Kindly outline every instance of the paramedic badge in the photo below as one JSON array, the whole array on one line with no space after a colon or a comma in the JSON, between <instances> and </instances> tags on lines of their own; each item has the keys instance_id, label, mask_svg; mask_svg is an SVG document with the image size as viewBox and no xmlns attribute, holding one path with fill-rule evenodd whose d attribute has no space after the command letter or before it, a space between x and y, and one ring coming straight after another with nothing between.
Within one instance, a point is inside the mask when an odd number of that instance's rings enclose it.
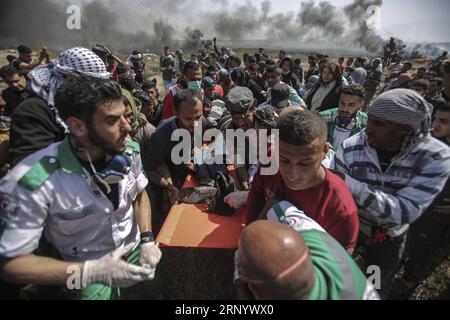
<instances>
[{"instance_id":1,"label":"paramedic badge","mask_svg":"<svg viewBox=\"0 0 450 320\"><path fill-rule=\"evenodd\" d=\"M0 193L0 215L4 216L9 215L16 216L18 211L18 201L11 196L11 195L3 193Z\"/></svg>"}]
</instances>

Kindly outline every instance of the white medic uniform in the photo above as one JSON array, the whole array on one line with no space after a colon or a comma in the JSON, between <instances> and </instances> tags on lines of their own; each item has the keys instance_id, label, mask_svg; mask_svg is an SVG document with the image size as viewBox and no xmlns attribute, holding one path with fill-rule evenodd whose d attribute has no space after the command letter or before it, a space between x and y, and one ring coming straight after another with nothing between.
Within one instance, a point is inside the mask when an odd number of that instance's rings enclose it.
<instances>
[{"instance_id":1,"label":"white medic uniform","mask_svg":"<svg viewBox=\"0 0 450 320\"><path fill-rule=\"evenodd\" d=\"M11 258L31 254L37 248L43 231L48 241L56 248L64 261L83 261L99 258L121 246L138 242L140 233L133 214L133 203L139 193L144 190L148 182L143 172L138 143L128 141L126 154L131 161L131 171L118 185L119 203L117 210L93 180L91 174L83 168L73 153L67 138L61 142L52 144L46 148L31 155L18 164L11 172L0 181L0 257Z\"/></svg>"}]
</instances>

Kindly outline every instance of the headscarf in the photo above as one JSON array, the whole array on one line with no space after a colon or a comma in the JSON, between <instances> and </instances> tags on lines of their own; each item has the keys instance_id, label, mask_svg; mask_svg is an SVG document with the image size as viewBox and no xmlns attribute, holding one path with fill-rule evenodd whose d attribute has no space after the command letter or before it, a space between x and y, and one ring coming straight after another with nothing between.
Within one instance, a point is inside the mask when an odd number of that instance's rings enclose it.
<instances>
[{"instance_id":1,"label":"headscarf","mask_svg":"<svg viewBox=\"0 0 450 320\"><path fill-rule=\"evenodd\" d=\"M405 125L409 125L412 129L411 134L405 138L402 149L402 151L417 143L422 138L428 136L431 128L432 110L432 106L419 94L413 90L405 89L394 89L379 95L370 106L368 110L369 115L373 115L378 118L398 124Z\"/></svg>"},{"instance_id":2,"label":"headscarf","mask_svg":"<svg viewBox=\"0 0 450 320\"><path fill-rule=\"evenodd\" d=\"M85 48L77 47L61 52L58 58L48 64L39 66L33 69L28 75L33 92L45 100L49 106L54 106L54 97L57 89L61 86L66 75L75 74L81 74L91 77L104 79L108 79L112 76L106 69L104 62L93 52Z\"/></svg>"},{"instance_id":3,"label":"headscarf","mask_svg":"<svg viewBox=\"0 0 450 320\"><path fill-rule=\"evenodd\" d=\"M143 124L144 120L141 116L140 109L141 111L142 106L141 102L136 98L134 97L132 93L127 90L122 88L122 94L128 101L131 107L132 111L132 120L130 136L134 137L141 126Z\"/></svg>"}]
</instances>

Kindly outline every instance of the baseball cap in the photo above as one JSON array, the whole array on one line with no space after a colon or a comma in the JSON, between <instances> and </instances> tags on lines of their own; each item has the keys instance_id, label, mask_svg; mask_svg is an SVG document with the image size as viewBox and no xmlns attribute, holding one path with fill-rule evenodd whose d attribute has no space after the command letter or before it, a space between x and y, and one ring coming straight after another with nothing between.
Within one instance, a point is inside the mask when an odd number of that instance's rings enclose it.
<instances>
[{"instance_id":1,"label":"baseball cap","mask_svg":"<svg viewBox=\"0 0 450 320\"><path fill-rule=\"evenodd\" d=\"M231 89L225 99L225 106L227 110L231 113L245 114L251 109L254 103L254 98L252 93L249 88L243 87L236 87Z\"/></svg>"},{"instance_id":2,"label":"baseball cap","mask_svg":"<svg viewBox=\"0 0 450 320\"><path fill-rule=\"evenodd\" d=\"M202 88L209 88L214 87L216 83L215 82L211 77L204 77L202 80Z\"/></svg>"}]
</instances>

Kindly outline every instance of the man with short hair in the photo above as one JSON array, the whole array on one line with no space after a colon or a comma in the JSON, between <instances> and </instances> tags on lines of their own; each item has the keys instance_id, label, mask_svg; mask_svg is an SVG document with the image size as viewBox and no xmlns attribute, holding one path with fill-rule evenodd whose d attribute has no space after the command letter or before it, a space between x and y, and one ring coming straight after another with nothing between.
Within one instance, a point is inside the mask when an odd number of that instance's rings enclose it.
<instances>
[{"instance_id":1,"label":"man with short hair","mask_svg":"<svg viewBox=\"0 0 450 320\"><path fill-rule=\"evenodd\" d=\"M308 58L309 68L305 75L305 83L308 82L308 81L310 77L315 75L319 76L320 75L320 71L317 65L317 59L313 56L309 56Z\"/></svg>"},{"instance_id":2,"label":"man with short hair","mask_svg":"<svg viewBox=\"0 0 450 320\"><path fill-rule=\"evenodd\" d=\"M319 224L288 202L281 202L274 205L268 213L268 221L257 221L248 226L241 234L239 248L235 254L235 271L234 280L238 299L256 299L271 300L276 299L299 300L379 300L378 294L343 247L322 228Z\"/></svg>"},{"instance_id":3,"label":"man with short hair","mask_svg":"<svg viewBox=\"0 0 450 320\"><path fill-rule=\"evenodd\" d=\"M19 45L17 48L19 55L19 57L11 62L11 65L18 70L26 74L32 70L36 67L42 64L45 59L49 63L49 56L46 48L45 47L41 49L38 59L33 61L32 54L32 49L27 46L23 45Z\"/></svg>"},{"instance_id":4,"label":"man with short hair","mask_svg":"<svg viewBox=\"0 0 450 320\"><path fill-rule=\"evenodd\" d=\"M425 67L419 67L417 70L417 72L413 79L414 80L419 80L424 79L424 77L427 71L427 68Z\"/></svg>"},{"instance_id":5,"label":"man with short hair","mask_svg":"<svg viewBox=\"0 0 450 320\"><path fill-rule=\"evenodd\" d=\"M6 104L3 114L3 116L11 117L12 113L17 107L20 103L27 99L31 94L29 86L30 86L25 75L20 71L11 65L6 65L0 69L0 76L5 82L8 86L1 94Z\"/></svg>"},{"instance_id":6,"label":"man with short hair","mask_svg":"<svg viewBox=\"0 0 450 320\"><path fill-rule=\"evenodd\" d=\"M283 82L282 81L282 76L283 72L282 69L277 66L271 66L266 69L265 77L269 86L267 90L267 100L270 101L271 99L271 88L280 83L285 83ZM298 94L295 90L295 89L290 86L289 85L290 91L290 100L295 104L299 105L303 107L306 107L306 105L302 98L300 98Z\"/></svg>"},{"instance_id":7,"label":"man with short hair","mask_svg":"<svg viewBox=\"0 0 450 320\"><path fill-rule=\"evenodd\" d=\"M368 109L368 123L366 130L344 141L338 148L335 158L334 167L344 179L358 206L360 222L359 244L366 248L365 267L376 264L381 270L381 297L386 298L390 290L392 280L397 270L405 248L406 236L409 225L418 219L441 191L450 173L450 152L449 147L429 135L431 120L431 107L420 94L408 89L396 89L379 95Z\"/></svg>"},{"instance_id":8,"label":"man with short hair","mask_svg":"<svg viewBox=\"0 0 450 320\"><path fill-rule=\"evenodd\" d=\"M367 126L367 115L361 111L364 105L364 97L365 91L363 87L357 84L355 84L343 88L340 99L338 108L336 108L321 112L319 114L328 126L328 141L333 147L335 149L346 139L362 131Z\"/></svg>"},{"instance_id":9,"label":"man with short hair","mask_svg":"<svg viewBox=\"0 0 450 320\"><path fill-rule=\"evenodd\" d=\"M165 97L163 104L163 111L162 120L168 119L174 116L175 114L174 98L180 90L187 89L193 90L196 94L200 94L201 90L202 72L199 64L192 61L187 61L184 66L183 73L179 83L170 88Z\"/></svg>"},{"instance_id":10,"label":"man with short hair","mask_svg":"<svg viewBox=\"0 0 450 320\"><path fill-rule=\"evenodd\" d=\"M223 68L223 67L218 61L218 57L216 53L211 53L209 56L209 66L213 66L217 72Z\"/></svg>"},{"instance_id":11,"label":"man with short hair","mask_svg":"<svg viewBox=\"0 0 450 320\"><path fill-rule=\"evenodd\" d=\"M410 89L416 92L425 97L426 93L428 92L429 86L429 81L424 79L419 79L417 80L413 80L410 86Z\"/></svg>"},{"instance_id":12,"label":"man with short hair","mask_svg":"<svg viewBox=\"0 0 450 320\"><path fill-rule=\"evenodd\" d=\"M287 107L291 105L290 96L290 88L287 84L283 83L279 83L271 88L271 100L267 103L273 107L277 114L279 114Z\"/></svg>"},{"instance_id":13,"label":"man with short hair","mask_svg":"<svg viewBox=\"0 0 450 320\"><path fill-rule=\"evenodd\" d=\"M125 109L120 88L114 81L92 78L81 75L69 75L56 94L55 104L71 133L61 142L55 143L31 155L19 163L0 183L1 204L0 208L0 273L3 279L14 282L41 285L72 285L70 277L75 270L80 274L80 288L73 292L81 299L112 299L120 296L119 288L126 287L154 278L156 266L162 256L152 232L150 204L145 189L147 179L143 173L138 144L126 140L131 129L124 115ZM47 240L56 250L58 258L39 256L33 254L44 231Z\"/></svg>"},{"instance_id":14,"label":"man with short hair","mask_svg":"<svg viewBox=\"0 0 450 320\"><path fill-rule=\"evenodd\" d=\"M94 78L109 79L111 75L106 69L106 67L102 60L93 52L85 48L75 47L62 52L53 63L37 67L26 75L30 82L30 87L33 92L33 97L30 97L24 101L15 109L13 118L11 124L11 136L10 145L11 165L13 166L26 157L34 152L46 147L55 142L61 141L65 137L67 130L67 126L61 118L54 106L54 97L57 88L63 84L67 75L76 74L82 74Z\"/></svg>"},{"instance_id":15,"label":"man with short hair","mask_svg":"<svg viewBox=\"0 0 450 320\"><path fill-rule=\"evenodd\" d=\"M266 92L268 88L268 85L266 80L262 75L260 69L260 68L257 64L253 64L249 66L248 72L250 76L250 78L248 82L248 88L252 91L253 95L257 101L257 105L259 105L265 102L266 100Z\"/></svg>"},{"instance_id":16,"label":"man with short hair","mask_svg":"<svg viewBox=\"0 0 450 320\"><path fill-rule=\"evenodd\" d=\"M404 273L402 278L394 285L390 298L397 299L407 299L420 282L424 280L429 273L438 249L449 243L450 237L450 180L447 180L445 187L423 215L412 225L409 234L410 239L409 254L409 258L404 267ZM448 146L450 146L450 104L441 103L437 108L434 118L433 125L433 136L442 141Z\"/></svg>"},{"instance_id":17,"label":"man with short hair","mask_svg":"<svg viewBox=\"0 0 450 320\"><path fill-rule=\"evenodd\" d=\"M178 61L177 60L176 68L178 72L182 73L185 64L187 60L184 58L184 54L182 50L181 49L177 49L179 50L176 50L175 54Z\"/></svg>"},{"instance_id":18,"label":"man with short hair","mask_svg":"<svg viewBox=\"0 0 450 320\"><path fill-rule=\"evenodd\" d=\"M265 220L267 211L275 200L284 200L289 201L312 218L337 240L351 253L356 244L359 227L357 209L350 192L341 179L323 166L322 163L328 151L327 138L327 127L321 118L315 113L307 111L296 110L284 113L277 119L279 134L279 170L277 174L272 176L262 176L260 167L254 178L247 203L246 212L246 219L247 225L259 218Z\"/></svg>"},{"instance_id":19,"label":"man with short hair","mask_svg":"<svg viewBox=\"0 0 450 320\"><path fill-rule=\"evenodd\" d=\"M164 46L164 55L160 57L160 71L162 72L162 76L164 83L165 88L165 92L168 93L172 86L176 84L172 80L174 76L176 67L176 61L172 54L170 47L166 46L165 48ZM183 72L183 70L180 71Z\"/></svg>"},{"instance_id":20,"label":"man with short hair","mask_svg":"<svg viewBox=\"0 0 450 320\"><path fill-rule=\"evenodd\" d=\"M429 103L432 99L439 97L441 97L441 90L443 86L443 79L441 78L433 78L429 80L429 85L428 90L426 93L425 97Z\"/></svg>"},{"instance_id":21,"label":"man with short hair","mask_svg":"<svg viewBox=\"0 0 450 320\"><path fill-rule=\"evenodd\" d=\"M361 57L357 57L354 63L354 68L352 74L351 72L351 76L355 83L360 84L358 85L364 86L364 84L367 78L367 72L363 67L363 60Z\"/></svg>"},{"instance_id":22,"label":"man with short hair","mask_svg":"<svg viewBox=\"0 0 450 320\"><path fill-rule=\"evenodd\" d=\"M149 151L145 158L144 168L149 174L150 181L161 188L167 190L171 198L172 203L179 200L179 190L190 172L189 165L182 163L177 165L172 158L172 150L178 145L180 141L171 141L172 135L175 131L180 129L189 132L191 139L191 144L193 147L194 131L196 122L203 121L203 105L201 101L192 90L180 89L174 97L175 116L162 123L153 135L150 142ZM160 167L166 164L169 172L164 172ZM187 155L183 154L182 157L191 159L192 155Z\"/></svg>"}]
</instances>

